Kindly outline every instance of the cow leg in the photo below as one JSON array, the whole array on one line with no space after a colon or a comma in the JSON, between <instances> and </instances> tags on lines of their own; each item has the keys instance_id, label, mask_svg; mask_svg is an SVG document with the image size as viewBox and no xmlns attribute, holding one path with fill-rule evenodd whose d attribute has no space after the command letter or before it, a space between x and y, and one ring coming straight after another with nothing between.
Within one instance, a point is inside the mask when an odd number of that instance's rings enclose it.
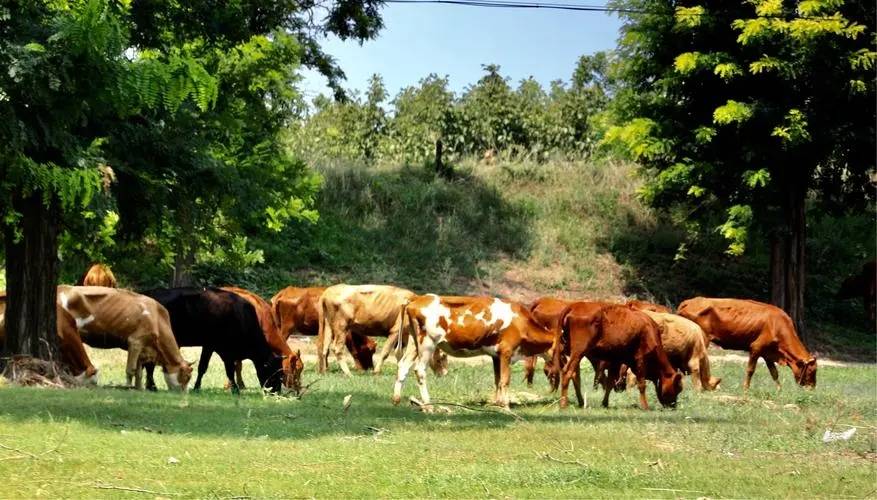
<instances>
[{"instance_id":1,"label":"cow leg","mask_svg":"<svg viewBox=\"0 0 877 500\"><path fill-rule=\"evenodd\" d=\"M525 370L525 375L524 379L528 387L532 387L534 378L536 364L537 362L536 356L527 356L525 359L525 365L524 372Z\"/></svg>"},{"instance_id":2,"label":"cow leg","mask_svg":"<svg viewBox=\"0 0 877 500\"><path fill-rule=\"evenodd\" d=\"M640 405L643 410L649 410L649 407L646 396L647 381L644 370L638 367L637 372L637 385L639 392L640 401Z\"/></svg>"},{"instance_id":3,"label":"cow leg","mask_svg":"<svg viewBox=\"0 0 877 500\"><path fill-rule=\"evenodd\" d=\"M126 370L126 384L131 387L133 382L135 388L142 389L142 381L138 370L139 360L143 347L142 343L135 339L129 339L128 352Z\"/></svg>"},{"instance_id":4,"label":"cow leg","mask_svg":"<svg viewBox=\"0 0 877 500\"><path fill-rule=\"evenodd\" d=\"M381 372L382 366L391 353L395 348L399 334L398 331L392 331L388 337L381 351L375 364L373 372L378 375Z\"/></svg>"},{"instance_id":5,"label":"cow leg","mask_svg":"<svg viewBox=\"0 0 877 500\"><path fill-rule=\"evenodd\" d=\"M344 357L346 349L346 333L348 330L346 322L342 320L331 322L332 337L325 339L324 356L328 357L328 352L330 348L334 352L336 360L340 366L344 374L349 377L352 376L351 372Z\"/></svg>"},{"instance_id":6,"label":"cow leg","mask_svg":"<svg viewBox=\"0 0 877 500\"><path fill-rule=\"evenodd\" d=\"M757 361L760 356L760 351L753 350L750 355L747 365L746 370L743 387L744 391L747 392L749 391L751 379L755 371L757 365Z\"/></svg>"},{"instance_id":7,"label":"cow leg","mask_svg":"<svg viewBox=\"0 0 877 500\"><path fill-rule=\"evenodd\" d=\"M205 346L202 349L200 357L198 364L198 372L195 384L194 383L193 390L196 391L200 391L202 379L209 365L210 358L212 357L213 351Z\"/></svg>"},{"instance_id":8,"label":"cow leg","mask_svg":"<svg viewBox=\"0 0 877 500\"><path fill-rule=\"evenodd\" d=\"M568 405L568 389L570 380L574 378L577 369L583 355L583 352L573 352L564 367L561 376L561 395L559 403L561 408L566 408ZM579 402L586 406L586 398L583 397L583 400Z\"/></svg>"},{"instance_id":9,"label":"cow leg","mask_svg":"<svg viewBox=\"0 0 877 500\"><path fill-rule=\"evenodd\" d=\"M692 387L697 391L702 391L709 388L704 388L701 379L700 364L700 360L693 357L689 361L688 365L692 382Z\"/></svg>"},{"instance_id":10,"label":"cow leg","mask_svg":"<svg viewBox=\"0 0 877 500\"><path fill-rule=\"evenodd\" d=\"M601 373L600 382L601 385L604 390L604 395L601 404L602 408L608 408L610 395L614 387L615 383L612 381L610 376L605 375ZM612 373L613 368L612 367L608 368L608 373ZM605 365L601 364L601 368Z\"/></svg>"},{"instance_id":11,"label":"cow leg","mask_svg":"<svg viewBox=\"0 0 877 500\"><path fill-rule=\"evenodd\" d=\"M432 358L435 351L435 346L431 338L427 337L423 340L416 360L415 371L422 401L425 409L428 409L430 404L430 396L428 392L427 384L426 380L428 364Z\"/></svg>"},{"instance_id":12,"label":"cow leg","mask_svg":"<svg viewBox=\"0 0 877 500\"><path fill-rule=\"evenodd\" d=\"M777 387L777 391L781 389L781 385L779 381L779 374L776 366L774 361L764 358L767 367Z\"/></svg>"},{"instance_id":13,"label":"cow leg","mask_svg":"<svg viewBox=\"0 0 877 500\"><path fill-rule=\"evenodd\" d=\"M223 361L226 375L231 388L232 394L240 394L240 389L237 385L234 379L234 371L235 365L234 361L226 361L224 358Z\"/></svg>"},{"instance_id":14,"label":"cow leg","mask_svg":"<svg viewBox=\"0 0 877 500\"><path fill-rule=\"evenodd\" d=\"M399 361L397 367L397 375L392 400L394 404L398 405L401 400L401 394L403 385L409 371L417 356L417 346L413 338L407 343L403 357Z\"/></svg>"},{"instance_id":15,"label":"cow leg","mask_svg":"<svg viewBox=\"0 0 877 500\"><path fill-rule=\"evenodd\" d=\"M508 409L510 405L510 400L508 392L511 375L511 366L512 352L501 352L499 354L499 377L497 389L497 405L501 406Z\"/></svg>"},{"instance_id":16,"label":"cow leg","mask_svg":"<svg viewBox=\"0 0 877 500\"><path fill-rule=\"evenodd\" d=\"M235 361L235 377L236 383L240 389L245 389L245 385L242 376L242 360L237 360L239 361Z\"/></svg>"},{"instance_id":17,"label":"cow leg","mask_svg":"<svg viewBox=\"0 0 877 500\"><path fill-rule=\"evenodd\" d=\"M575 368L575 372L572 379L578 403L579 408L583 408L587 407L587 400L583 394L581 388L580 364L576 364Z\"/></svg>"},{"instance_id":18,"label":"cow leg","mask_svg":"<svg viewBox=\"0 0 877 500\"><path fill-rule=\"evenodd\" d=\"M154 377L155 363L151 362L142 364L145 371L146 381L146 389L150 391L157 391L157 387L155 383Z\"/></svg>"}]
</instances>

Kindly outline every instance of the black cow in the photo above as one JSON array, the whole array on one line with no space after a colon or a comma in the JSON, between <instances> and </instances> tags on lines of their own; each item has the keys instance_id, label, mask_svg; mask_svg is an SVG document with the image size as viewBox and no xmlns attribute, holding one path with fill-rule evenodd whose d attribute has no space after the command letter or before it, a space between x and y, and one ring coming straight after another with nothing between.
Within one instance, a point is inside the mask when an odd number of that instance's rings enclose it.
<instances>
[{"instance_id":1,"label":"black cow","mask_svg":"<svg viewBox=\"0 0 877 500\"><path fill-rule=\"evenodd\" d=\"M234 380L234 362L249 359L254 363L260 384L274 392L280 392L282 376L282 357L276 355L271 349L260 326L255 309L249 302L233 293L212 287L204 289L188 288L155 289L142 293L161 303L169 312L173 332L179 346L202 346L202 352L198 367L198 375L193 389L198 391L212 355L215 351L223 361L228 380L234 393L238 393L239 389ZM147 371L147 388L154 388L153 374L154 364L144 364Z\"/></svg>"}]
</instances>

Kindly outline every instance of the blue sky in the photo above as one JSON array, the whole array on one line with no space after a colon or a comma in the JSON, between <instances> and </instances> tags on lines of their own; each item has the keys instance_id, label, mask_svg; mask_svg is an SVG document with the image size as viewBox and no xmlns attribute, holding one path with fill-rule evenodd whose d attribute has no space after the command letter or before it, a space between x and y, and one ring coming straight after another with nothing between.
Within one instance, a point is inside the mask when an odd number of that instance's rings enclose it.
<instances>
[{"instance_id":1,"label":"blue sky","mask_svg":"<svg viewBox=\"0 0 877 500\"><path fill-rule=\"evenodd\" d=\"M613 15L595 12L524 9L486 8L441 4L386 4L382 12L385 25L378 38L360 45L331 38L322 43L324 50L335 57L348 77L345 87L363 90L372 73L381 73L390 96L394 96L401 88L414 83L432 72L448 76L452 90L459 91L482 76L481 64L494 63L501 65L502 73L516 82L531 75L544 85L558 78L568 80L580 55L614 48L621 22ZM302 86L309 101L319 92L329 94L324 79L317 72L305 71Z\"/></svg>"}]
</instances>

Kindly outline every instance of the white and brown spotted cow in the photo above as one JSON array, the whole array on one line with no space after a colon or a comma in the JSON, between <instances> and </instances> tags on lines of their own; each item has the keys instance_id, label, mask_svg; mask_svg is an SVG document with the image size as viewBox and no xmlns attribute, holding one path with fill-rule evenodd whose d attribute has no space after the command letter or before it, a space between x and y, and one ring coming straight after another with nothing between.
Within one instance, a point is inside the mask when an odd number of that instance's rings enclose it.
<instances>
[{"instance_id":1,"label":"white and brown spotted cow","mask_svg":"<svg viewBox=\"0 0 877 500\"><path fill-rule=\"evenodd\" d=\"M426 382L426 364L432 357L437 348L452 356L461 357L488 355L493 358L496 391L495 396L497 405L509 407L508 389L510 378L510 366L515 357L546 353L552 347L555 336L553 332L536 322L527 308L517 303L489 297L442 297L430 294L415 298L405 308L405 320L412 328L402 328L402 336L397 345L397 357L401 356L394 389L393 402L397 405L401 399L401 391L409 369L414 365L423 404L429 406L430 400ZM404 355L401 347L406 344Z\"/></svg>"},{"instance_id":2,"label":"white and brown spotted cow","mask_svg":"<svg viewBox=\"0 0 877 500\"><path fill-rule=\"evenodd\" d=\"M171 329L168 311L153 299L127 290L93 286L58 286L58 304L72 316L83 341L95 348L120 348L128 351L126 371L128 385L133 383L136 388L142 388L142 381L138 367L146 359L162 365L168 389L186 390L192 371L190 364L183 359Z\"/></svg>"}]
</instances>

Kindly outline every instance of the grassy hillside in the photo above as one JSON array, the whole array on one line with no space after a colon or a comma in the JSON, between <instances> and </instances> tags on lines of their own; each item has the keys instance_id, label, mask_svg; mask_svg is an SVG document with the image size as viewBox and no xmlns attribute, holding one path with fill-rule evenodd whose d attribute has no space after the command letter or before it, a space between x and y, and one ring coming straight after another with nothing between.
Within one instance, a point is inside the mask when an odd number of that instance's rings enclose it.
<instances>
[{"instance_id":1,"label":"grassy hillside","mask_svg":"<svg viewBox=\"0 0 877 500\"><path fill-rule=\"evenodd\" d=\"M686 260L673 260L685 233L640 204L635 195L639 181L631 164L613 161L537 163L503 162L493 165L469 161L456 166L457 176L450 181L437 177L425 167L385 166L372 168L331 165L319 167L326 181L318 203L321 218L318 224L289 227L280 238L257 243L266 250L266 267L234 278L268 295L289 284L390 282L422 292L492 294L527 301L546 294L571 297L616 298L635 296L671 305L693 295L736 296L765 300L769 297L767 243L753 237L748 254L738 259L723 254L724 242L716 235L705 235L689 249ZM838 301L834 296L841 281L874 254L873 214L838 219L810 217L808 306L811 341L822 354L874 361L875 339L868 328L860 301Z\"/></svg>"}]
</instances>

